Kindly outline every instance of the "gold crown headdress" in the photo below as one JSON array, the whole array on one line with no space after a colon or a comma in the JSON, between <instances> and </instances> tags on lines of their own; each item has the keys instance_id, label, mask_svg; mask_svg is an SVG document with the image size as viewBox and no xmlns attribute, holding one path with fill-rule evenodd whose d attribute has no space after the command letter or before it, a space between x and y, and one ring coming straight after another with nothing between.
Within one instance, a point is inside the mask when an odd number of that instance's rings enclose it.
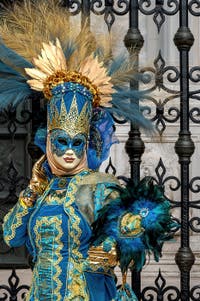
<instances>
[{"instance_id":1,"label":"gold crown headdress","mask_svg":"<svg viewBox=\"0 0 200 301\"><path fill-rule=\"evenodd\" d=\"M60 110L59 110L56 105L50 104L47 119L47 125L48 131L51 131L55 129L61 129L65 131L72 137L78 134L79 133L85 134L87 136L89 132L89 127L91 115L90 109L89 111L88 106L87 100L81 109L80 113L79 110L77 102L76 95L74 95L71 103L69 112L67 112L67 111L64 98L62 98L58 101L62 104L60 104Z\"/></svg>"}]
</instances>

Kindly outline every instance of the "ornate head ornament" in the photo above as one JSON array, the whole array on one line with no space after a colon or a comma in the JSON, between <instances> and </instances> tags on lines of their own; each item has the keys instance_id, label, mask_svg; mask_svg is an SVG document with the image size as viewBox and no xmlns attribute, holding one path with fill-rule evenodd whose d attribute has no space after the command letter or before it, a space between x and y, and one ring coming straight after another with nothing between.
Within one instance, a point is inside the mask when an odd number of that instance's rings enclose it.
<instances>
[{"instance_id":1,"label":"ornate head ornament","mask_svg":"<svg viewBox=\"0 0 200 301\"><path fill-rule=\"evenodd\" d=\"M102 105L106 105L111 99L111 94L114 90L109 77L103 64L98 62L98 59L91 56L87 57L80 66L79 71L72 71L68 70L66 60L59 41L57 38L55 46L51 43L47 44L43 44L43 48L38 58L33 60L36 68L24 68L27 74L33 78L27 81L33 90L42 91L48 100L48 131L55 129L63 129L71 135L73 136L79 133L89 134L89 126L92 113L92 107L96 107Z\"/></svg>"},{"instance_id":2,"label":"ornate head ornament","mask_svg":"<svg viewBox=\"0 0 200 301\"><path fill-rule=\"evenodd\" d=\"M47 123L48 131L52 131L54 129L61 129L65 131L72 137L77 134L82 133L88 137L91 114L91 101L92 95L85 88L78 84L70 83L67 83L56 86L58 87L54 88L52 99L48 106L48 110Z\"/></svg>"}]
</instances>

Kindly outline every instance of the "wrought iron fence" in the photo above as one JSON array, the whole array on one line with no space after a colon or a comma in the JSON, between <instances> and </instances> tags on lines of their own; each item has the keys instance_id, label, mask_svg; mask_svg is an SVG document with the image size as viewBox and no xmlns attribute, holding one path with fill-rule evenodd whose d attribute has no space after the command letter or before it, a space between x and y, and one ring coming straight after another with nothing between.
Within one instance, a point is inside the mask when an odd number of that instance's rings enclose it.
<instances>
[{"instance_id":1,"label":"wrought iron fence","mask_svg":"<svg viewBox=\"0 0 200 301\"><path fill-rule=\"evenodd\" d=\"M126 34L123 38L125 46L130 54L134 48L136 64L142 75L143 89L147 91L149 103L156 108L147 113L154 123L159 135L163 136L169 124L176 124L179 129L173 151L177 154L180 167L180 178L167 174L165 163L161 157L155 169L155 180L160 185L167 185L172 179L175 184L169 186L172 191L180 191L180 199L171 201L172 207L178 207L181 213L180 220L181 227L180 236L180 247L175 255L175 259L180 271L180 288L168 284L161 271L155 278L154 285L141 289L141 274L132 270L132 285L139 299L146 301L161 300L181 301L191 300L195 301L200 300L200 285L190 286L190 272L195 260L190 244L190 232L199 233L200 218L196 216L191 218L189 214L191 209L200 210L200 202L198 198L200 191L200 176L190 177L190 169L191 159L195 149L195 145L192 139L191 131L191 124L200 124L200 107L194 103L194 99L198 105L200 98L198 88L191 89L192 83L200 83L200 66L190 67L189 60L191 51L195 38L190 30L188 19L200 16L200 1L195 0L91 0L64 0L59 3L74 16L79 15L84 23L86 19L89 25L91 16L101 16L107 26L108 31L112 31L113 24L119 21L121 16L126 16L129 21L129 27ZM4 111L0 117L1 130L0 135L1 141L0 154L1 173L0 182L0 222L7 211L17 200L18 193L25 185L30 172L29 161L25 153L20 155L20 160L15 150L20 149L19 144L25 149L25 145L29 141L28 148L33 160L39 156L38 150L34 146L31 139L37 126L42 122L43 118L38 119L35 113L41 104L33 102L32 110L21 108ZM145 42L140 30L140 17L152 18L159 36L166 22L166 17L176 16L179 20L176 33L169 43L169 47L175 44L179 53L179 66L168 65L160 50L151 67L140 67L140 53ZM1 257L0 268L13 268L11 275L8 280L8 284L0 284L0 300L19 300L24 297L24 291L29 288L24 285L19 286L19 279L15 268L28 266L24 249L17 250L8 249L1 240L0 258ZM125 148L129 157L131 176L136 182L140 179L140 169L142 156L145 151L145 144L141 137L140 129L132 123L129 133L129 137L126 143ZM0 2L1 9L13 4L14 0ZM154 93L157 89L163 93L162 98L157 98ZM129 84L136 89L140 88L139 83L134 81ZM15 259L16 251L20 258L20 263ZM109 165L115 172L115 168L110 160ZM191 199L191 193L197 196L195 200ZM176 84L176 89L171 87ZM22 165L18 164L21 159Z\"/></svg>"}]
</instances>

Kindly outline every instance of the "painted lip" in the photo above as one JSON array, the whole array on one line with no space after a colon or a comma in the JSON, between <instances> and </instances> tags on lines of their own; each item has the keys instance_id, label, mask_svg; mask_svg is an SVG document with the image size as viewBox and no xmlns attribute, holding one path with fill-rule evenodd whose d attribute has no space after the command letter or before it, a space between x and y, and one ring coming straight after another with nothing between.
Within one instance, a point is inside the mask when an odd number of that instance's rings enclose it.
<instances>
[{"instance_id":1,"label":"painted lip","mask_svg":"<svg viewBox=\"0 0 200 301\"><path fill-rule=\"evenodd\" d=\"M64 157L65 162L72 163L75 159L70 157L66 157L65 159Z\"/></svg>"}]
</instances>

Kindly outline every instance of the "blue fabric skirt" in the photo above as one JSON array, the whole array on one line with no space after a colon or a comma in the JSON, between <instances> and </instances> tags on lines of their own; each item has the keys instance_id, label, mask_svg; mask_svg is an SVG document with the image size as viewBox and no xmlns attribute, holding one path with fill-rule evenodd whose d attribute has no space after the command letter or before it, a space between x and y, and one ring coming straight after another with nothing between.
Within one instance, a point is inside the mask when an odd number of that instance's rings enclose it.
<instances>
[{"instance_id":1,"label":"blue fabric skirt","mask_svg":"<svg viewBox=\"0 0 200 301\"><path fill-rule=\"evenodd\" d=\"M86 281L87 281L88 290L90 294L90 301L111 301L116 295L116 285L114 280L112 276L107 275L98 273L95 273L85 272Z\"/></svg>"},{"instance_id":2,"label":"blue fabric skirt","mask_svg":"<svg viewBox=\"0 0 200 301\"><path fill-rule=\"evenodd\" d=\"M90 295L90 301L111 301L116 295L116 287L115 282L112 276L102 274L98 273L84 272L85 276L89 293ZM31 301L36 301L33 296L28 300Z\"/></svg>"}]
</instances>

